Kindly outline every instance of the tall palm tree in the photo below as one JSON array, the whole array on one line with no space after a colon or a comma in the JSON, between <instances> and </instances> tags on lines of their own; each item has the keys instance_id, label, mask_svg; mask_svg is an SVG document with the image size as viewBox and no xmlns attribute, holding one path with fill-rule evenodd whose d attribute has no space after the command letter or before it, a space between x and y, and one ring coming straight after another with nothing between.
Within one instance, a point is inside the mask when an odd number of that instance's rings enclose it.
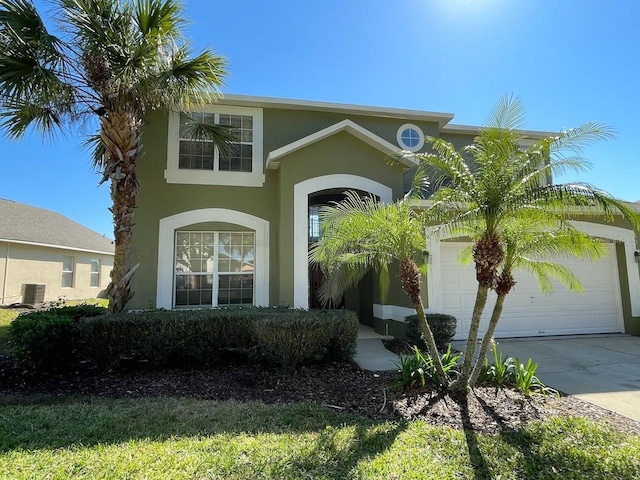
<instances>
[{"instance_id":1,"label":"tall palm tree","mask_svg":"<svg viewBox=\"0 0 640 480\"><path fill-rule=\"evenodd\" d=\"M607 252L602 241L576 229L565 222L558 222L551 226L547 218L536 219L535 213L530 213L524 218L510 219L503 224L500 234L504 248L504 259L496 274L495 290L497 297L491 316L478 353L478 359L473 368L469 381L469 387L474 388L482 368L483 361L492 342L494 333L502 313L504 301L516 284L513 273L516 269L530 272L537 281L539 289L544 293L550 293L554 290L552 280L556 280L570 291L583 292L584 289L580 281L567 267L555 262L561 258L580 258L593 261L605 256ZM465 232L468 237L475 238L482 234L482 230L474 232ZM471 259L464 256L471 255L470 250L463 252L463 261Z\"/></svg>"},{"instance_id":2,"label":"tall palm tree","mask_svg":"<svg viewBox=\"0 0 640 480\"><path fill-rule=\"evenodd\" d=\"M453 388L463 391L467 390L478 333L478 329L489 291L497 287L498 269L504 259L504 249L501 229L504 222L516 216L522 218L530 214L556 221L576 213L577 208L583 215L603 215L610 220L616 212L625 216L637 231L640 226L640 216L623 202L592 186L580 183L556 184L551 183L554 174L569 170L581 172L590 166L581 156L583 147L595 141L612 138L610 130L596 123L587 123L579 127L537 140L531 146L523 147L522 123L524 118L522 104L517 97L507 96L500 101L490 116L486 127L481 130L471 145L458 152L453 144L440 138L428 138L434 152L414 155L420 162L416 177L433 176L432 187L435 191L431 197L432 204L426 214L443 229L455 231L461 227L479 224L483 226L482 234L474 244L473 255L478 286L461 373Z\"/></svg>"},{"instance_id":3,"label":"tall palm tree","mask_svg":"<svg viewBox=\"0 0 640 480\"><path fill-rule=\"evenodd\" d=\"M131 266L131 241L134 212L139 185L136 176L136 165L143 152L142 130L146 114L155 109L179 110L193 108L216 101L225 73L225 60L206 49L194 56L181 31L185 21L179 0L52 0L60 37L51 34L34 5L28 0L0 0L0 127L12 138L20 138L31 125L46 135L72 125L81 126L91 117L98 121L97 134L88 136L88 144L92 146L95 167L103 174L101 183L110 179L115 243L115 258L108 292L110 312L121 311L131 297L130 280L137 266ZM232 137L228 129L221 127L196 127L197 131L224 146Z\"/></svg>"},{"instance_id":4,"label":"tall palm tree","mask_svg":"<svg viewBox=\"0 0 640 480\"><path fill-rule=\"evenodd\" d=\"M325 275L325 279L319 291L320 300L324 303L338 300L347 289L357 284L367 272L374 270L379 274L381 295L384 299L389 283L389 265L395 262L399 263L399 275L403 291L408 295L420 321L420 328L443 385L448 386L449 378L443 369L433 335L427 322L421 297L422 274L426 269L424 254L426 242L424 224L420 213L405 202L384 204L372 198L362 199L356 192L346 192L346 198L332 206L323 207L319 213L321 231L320 240L311 247L309 258L312 263L320 265Z\"/></svg>"}]
</instances>

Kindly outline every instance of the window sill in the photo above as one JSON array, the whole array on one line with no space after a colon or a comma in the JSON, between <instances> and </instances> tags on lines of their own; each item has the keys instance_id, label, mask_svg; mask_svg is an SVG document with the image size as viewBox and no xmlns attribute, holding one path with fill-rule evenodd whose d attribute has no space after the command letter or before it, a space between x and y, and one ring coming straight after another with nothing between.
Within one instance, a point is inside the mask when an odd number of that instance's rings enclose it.
<instances>
[{"instance_id":1,"label":"window sill","mask_svg":"<svg viewBox=\"0 0 640 480\"><path fill-rule=\"evenodd\" d=\"M165 169L164 174L167 183L182 184L209 185L235 186L252 187L263 187L266 176L261 172L243 173L245 172L230 172L191 170L169 170Z\"/></svg>"}]
</instances>

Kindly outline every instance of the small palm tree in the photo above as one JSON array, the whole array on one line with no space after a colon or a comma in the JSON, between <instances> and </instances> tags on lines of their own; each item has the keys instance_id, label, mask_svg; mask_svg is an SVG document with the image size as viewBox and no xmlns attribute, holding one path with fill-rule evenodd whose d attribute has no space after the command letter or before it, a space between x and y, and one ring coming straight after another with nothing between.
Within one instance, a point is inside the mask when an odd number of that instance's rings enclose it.
<instances>
[{"instance_id":1,"label":"small palm tree","mask_svg":"<svg viewBox=\"0 0 640 480\"><path fill-rule=\"evenodd\" d=\"M155 109L181 110L215 102L225 73L225 60L207 49L193 56L189 43L184 40L181 29L185 22L178 0L53 0L55 18L62 36L58 37L49 32L34 5L29 0L0 0L0 127L12 138L20 138L31 125L46 135L71 125L81 126L92 118L98 121L98 134L90 136L88 142L94 149L94 164L103 174L101 183L110 179L115 243L115 258L108 292L110 312L121 311L131 297L130 282L136 267L131 265L131 241L134 212L139 185L136 176L136 166L143 153L142 129L146 114ZM203 131L221 147L233 137L226 127L195 128L201 135Z\"/></svg>"},{"instance_id":2,"label":"small palm tree","mask_svg":"<svg viewBox=\"0 0 640 480\"><path fill-rule=\"evenodd\" d=\"M497 287L499 268L504 260L504 245L501 233L503 224L514 217L525 218L529 215L541 216L552 222L576 213L577 208L583 215L603 215L609 219L617 212L622 213L636 230L640 227L640 216L623 202L592 186L578 183L560 184L549 183L554 174L568 170L581 172L590 165L581 157L582 147L596 141L613 137L610 130L596 123L587 123L579 127L537 140L532 146L524 147L522 130L523 110L521 101L515 97L503 97L491 115L486 127L482 129L471 145L458 152L452 143L439 138L428 138L435 153L415 154L420 163L414 184L421 184L425 176L433 176L431 204L426 213L442 229L453 231L466 226L483 225L483 232L472 248L478 286L461 374L453 388L467 392L480 321L489 291Z\"/></svg>"},{"instance_id":3,"label":"small palm tree","mask_svg":"<svg viewBox=\"0 0 640 480\"><path fill-rule=\"evenodd\" d=\"M312 263L320 265L325 275L325 279L319 291L320 300L324 303L338 300L347 289L357 284L367 272L374 270L379 274L381 295L384 299L389 283L389 266L394 262L399 262L399 275L403 291L407 294L418 316L422 333L444 386L448 386L449 378L443 369L433 335L427 322L420 293L423 273L427 267L424 258L426 241L424 225L419 213L406 202L383 204L372 198L362 199L356 192L346 192L346 198L332 206L323 207L319 212L321 231L320 240L311 247L309 258Z\"/></svg>"},{"instance_id":4,"label":"small palm tree","mask_svg":"<svg viewBox=\"0 0 640 480\"><path fill-rule=\"evenodd\" d=\"M469 380L469 387L474 387L481 372L484 358L493 340L493 336L501 316L505 299L517 283L512 273L516 270L524 270L530 272L536 279L542 293L551 293L553 289L552 279L558 281L570 291L583 292L583 286L577 277L565 266L553 261L562 258L580 258L593 261L603 257L607 252L602 241L596 239L564 222L559 222L555 225L549 225L548 219L535 220L535 214L531 214L523 219L510 219L503 225L500 234L504 248L504 259L496 274L495 290L497 297L478 355ZM482 230L466 234L472 238L482 234ZM470 256L471 251L462 253Z\"/></svg>"}]
</instances>

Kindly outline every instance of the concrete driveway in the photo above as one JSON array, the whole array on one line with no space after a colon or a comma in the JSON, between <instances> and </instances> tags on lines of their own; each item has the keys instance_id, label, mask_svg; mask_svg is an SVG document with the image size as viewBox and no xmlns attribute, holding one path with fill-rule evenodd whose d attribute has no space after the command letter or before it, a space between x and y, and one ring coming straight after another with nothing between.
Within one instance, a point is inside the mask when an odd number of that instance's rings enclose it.
<instances>
[{"instance_id":1,"label":"concrete driveway","mask_svg":"<svg viewBox=\"0 0 640 480\"><path fill-rule=\"evenodd\" d=\"M530 358L539 363L538 378L547 385L630 418L640 421L640 337L621 335L604 335L600 336L582 336L516 339L498 339L499 350L508 356L517 357L523 362Z\"/></svg>"}]
</instances>

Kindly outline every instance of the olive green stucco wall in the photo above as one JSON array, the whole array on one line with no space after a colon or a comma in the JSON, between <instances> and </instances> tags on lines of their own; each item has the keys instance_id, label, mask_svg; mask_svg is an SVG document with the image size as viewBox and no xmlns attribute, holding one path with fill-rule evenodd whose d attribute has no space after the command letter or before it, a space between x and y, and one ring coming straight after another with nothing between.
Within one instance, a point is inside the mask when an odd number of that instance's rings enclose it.
<instances>
[{"instance_id":1,"label":"olive green stucco wall","mask_svg":"<svg viewBox=\"0 0 640 480\"><path fill-rule=\"evenodd\" d=\"M270 302L278 304L277 276L277 249L278 201L276 176L277 172L267 171L265 184L263 188L246 187L168 184L163 177L167 162L167 115L155 114L148 119L143 138L146 151L138 166L138 177L141 184L133 232L133 241L132 254L134 263L141 263L133 281L133 289L136 293L129 305L130 308L146 308L155 305L156 291L159 221L163 218L186 211L208 208L222 208L240 211L268 220L270 224L270 243L272 251L270 258Z\"/></svg>"},{"instance_id":2,"label":"olive green stucco wall","mask_svg":"<svg viewBox=\"0 0 640 480\"><path fill-rule=\"evenodd\" d=\"M399 165L391 165L388 156L346 132L341 132L281 158L278 170L265 170L265 182L263 187L169 184L163 179L167 161L168 115L158 112L149 116L143 135L145 154L138 164L137 174L141 185L135 222L132 252L134 263L141 263L133 281L133 288L136 293L129 308L147 308L155 304L156 294L159 221L163 218L187 211L208 208L222 208L240 211L265 219L270 222L270 304L293 305L293 208L295 184L308 179L331 174L345 174L362 176L390 187L394 198L403 196L403 168ZM398 119L370 117L359 115L291 110L263 109L264 157L276 149L348 118L393 144L399 127L405 122ZM438 124L430 122L411 122L418 124L428 134L437 133ZM353 297L352 303L360 305L374 293L366 291ZM183 227L192 230L211 228L210 224ZM227 224L218 227L226 230L238 228Z\"/></svg>"},{"instance_id":3,"label":"olive green stucco wall","mask_svg":"<svg viewBox=\"0 0 640 480\"><path fill-rule=\"evenodd\" d=\"M141 263L132 283L135 294L129 308L146 308L155 305L156 293L159 220L172 215L202 208L222 208L244 212L270 221L269 300L271 304L293 305L293 244L294 186L302 181L327 175L342 174L362 176L392 188L394 199L400 198L406 191L411 179L411 170L405 173L400 165L391 165L385 154L344 131L305 147L281 158L278 170L266 170L264 187L246 187L168 184L163 177L167 162L167 141L168 129L167 114L156 113L149 117L144 133L145 156L139 161L137 172L141 185L135 222L132 252L134 263ZM438 125L433 122L406 121L399 119L349 114L282 109L263 109L264 160L270 152L348 118L395 146L397 129L404 123L414 123L421 128L426 136L439 136ZM348 307L358 312L363 322L373 325L383 334L386 323L390 324L391 334L400 334L404 327L374 318L372 304L382 304L376 275L370 274L362 280L358 289L349 293L346 299ZM632 317L625 256L622 245L618 244L616 251L618 260L625 331L640 336L640 317ZM400 286L396 266L390 266L391 284L384 304L405 307L411 306ZM472 142L473 135L443 133L442 137L460 148ZM231 230L241 228L236 225L207 223L183 227L192 230ZM618 216L611 225L626 228L630 227ZM576 218L576 220L606 223L602 218ZM426 279L422 298L428 308Z\"/></svg>"},{"instance_id":4,"label":"olive green stucco wall","mask_svg":"<svg viewBox=\"0 0 640 480\"><path fill-rule=\"evenodd\" d=\"M393 166L388 163L386 155L345 132L341 132L293 153L282 159L279 170L280 194L279 210L281 218L279 231L280 245L280 277L279 281L281 303L293 304L293 269L292 241L294 233L294 188L296 184L309 179L336 174L345 174L359 176L365 176L369 179L392 188L394 199L402 196L402 170L400 166ZM344 186L336 184L336 189Z\"/></svg>"}]
</instances>

